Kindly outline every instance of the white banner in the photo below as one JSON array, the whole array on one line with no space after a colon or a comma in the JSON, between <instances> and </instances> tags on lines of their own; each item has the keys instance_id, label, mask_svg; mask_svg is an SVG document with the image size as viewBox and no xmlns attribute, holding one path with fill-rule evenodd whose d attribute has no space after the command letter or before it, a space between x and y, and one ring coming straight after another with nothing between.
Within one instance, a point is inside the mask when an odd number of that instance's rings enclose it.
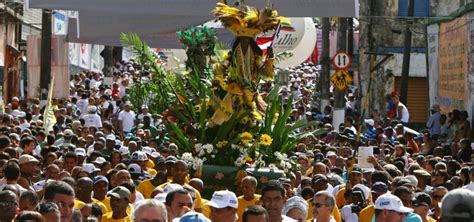
<instances>
[{"instance_id":1,"label":"white banner","mask_svg":"<svg viewBox=\"0 0 474 222\"><path fill-rule=\"evenodd\" d=\"M102 72L104 65L103 57L100 56L100 52L104 49L104 46L100 45L92 45L91 48L91 71L98 72Z\"/></svg>"},{"instance_id":2,"label":"white banner","mask_svg":"<svg viewBox=\"0 0 474 222\"><path fill-rule=\"evenodd\" d=\"M66 35L67 33L68 16L66 15L69 14L65 11L60 10L56 10L52 12L54 13L53 14L52 18L53 22L53 34L60 35Z\"/></svg>"},{"instance_id":3,"label":"white banner","mask_svg":"<svg viewBox=\"0 0 474 222\"><path fill-rule=\"evenodd\" d=\"M80 52L79 53L80 44L78 43L69 43L69 61L71 65L79 66L80 62L79 60L79 56Z\"/></svg>"},{"instance_id":4,"label":"white banner","mask_svg":"<svg viewBox=\"0 0 474 222\"><path fill-rule=\"evenodd\" d=\"M79 62L80 60L79 66L85 69L90 69L91 53L91 45L82 43L80 43L79 46Z\"/></svg>"}]
</instances>

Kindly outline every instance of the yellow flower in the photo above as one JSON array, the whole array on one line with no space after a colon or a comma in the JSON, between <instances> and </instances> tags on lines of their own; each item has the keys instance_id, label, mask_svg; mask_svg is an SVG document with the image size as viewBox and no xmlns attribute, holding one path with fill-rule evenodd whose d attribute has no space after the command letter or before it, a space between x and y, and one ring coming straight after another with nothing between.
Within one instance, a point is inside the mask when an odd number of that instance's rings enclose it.
<instances>
[{"instance_id":1,"label":"yellow flower","mask_svg":"<svg viewBox=\"0 0 474 222\"><path fill-rule=\"evenodd\" d=\"M246 132L242 133L238 136L242 139L242 143L245 145L251 142L252 138L253 138L252 134L248 133L249 132Z\"/></svg>"},{"instance_id":2,"label":"yellow flower","mask_svg":"<svg viewBox=\"0 0 474 222\"><path fill-rule=\"evenodd\" d=\"M216 146L219 148L221 148L225 147L228 143L228 141L222 141L218 142Z\"/></svg>"},{"instance_id":3,"label":"yellow flower","mask_svg":"<svg viewBox=\"0 0 474 222\"><path fill-rule=\"evenodd\" d=\"M262 134L260 138L260 144L263 145L267 146L271 145L272 141L272 139L269 135L265 134Z\"/></svg>"}]
</instances>

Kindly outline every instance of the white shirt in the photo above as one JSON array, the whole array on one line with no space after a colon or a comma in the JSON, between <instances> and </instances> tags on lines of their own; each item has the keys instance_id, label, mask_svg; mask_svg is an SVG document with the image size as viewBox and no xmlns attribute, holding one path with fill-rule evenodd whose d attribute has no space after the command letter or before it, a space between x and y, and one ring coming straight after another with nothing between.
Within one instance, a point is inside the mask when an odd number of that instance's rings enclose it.
<instances>
[{"instance_id":1,"label":"white shirt","mask_svg":"<svg viewBox=\"0 0 474 222\"><path fill-rule=\"evenodd\" d=\"M399 116L400 120L401 121L407 123L408 123L409 119L409 112L407 108L403 103L399 102L398 107L402 107L402 115L400 118ZM398 110L397 112L397 118L398 116Z\"/></svg>"},{"instance_id":2,"label":"white shirt","mask_svg":"<svg viewBox=\"0 0 474 222\"><path fill-rule=\"evenodd\" d=\"M336 222L336 221L332 215L329 220L329 222ZM312 219L311 222L317 222L317 220L316 219Z\"/></svg>"},{"instance_id":3,"label":"white shirt","mask_svg":"<svg viewBox=\"0 0 474 222\"><path fill-rule=\"evenodd\" d=\"M87 99L82 99L78 101L76 105L78 109L81 113L81 116L87 114L87 111L89 103Z\"/></svg>"},{"instance_id":4,"label":"white shirt","mask_svg":"<svg viewBox=\"0 0 474 222\"><path fill-rule=\"evenodd\" d=\"M153 122L152 114L151 113L147 113L146 115L142 113L138 115L138 118L142 123L145 116L149 116L151 121L149 122Z\"/></svg>"},{"instance_id":5,"label":"white shirt","mask_svg":"<svg viewBox=\"0 0 474 222\"><path fill-rule=\"evenodd\" d=\"M341 215L341 219L345 221L346 222L358 222L359 220L359 219L356 213L353 213L351 209L352 204L350 204L342 207L340 211Z\"/></svg>"},{"instance_id":6,"label":"white shirt","mask_svg":"<svg viewBox=\"0 0 474 222\"><path fill-rule=\"evenodd\" d=\"M23 122L25 123L21 123L19 126L21 130L22 131L29 128L30 126L31 125L27 122Z\"/></svg>"},{"instance_id":7,"label":"white shirt","mask_svg":"<svg viewBox=\"0 0 474 222\"><path fill-rule=\"evenodd\" d=\"M118 121L119 119L122 123L122 130L125 132L130 132L134 126L135 113L134 112L130 110L129 112L123 111L120 112L118 116Z\"/></svg>"},{"instance_id":8,"label":"white shirt","mask_svg":"<svg viewBox=\"0 0 474 222\"><path fill-rule=\"evenodd\" d=\"M85 123L84 127L94 127L98 129L102 127L102 123L101 119L99 115L94 113L95 114L87 114L82 117L83 120L84 118Z\"/></svg>"},{"instance_id":9,"label":"white shirt","mask_svg":"<svg viewBox=\"0 0 474 222\"><path fill-rule=\"evenodd\" d=\"M295 222L297 221L285 215L282 215L282 222Z\"/></svg>"},{"instance_id":10,"label":"white shirt","mask_svg":"<svg viewBox=\"0 0 474 222\"><path fill-rule=\"evenodd\" d=\"M474 182L472 182L469 184L462 187L465 189L466 189L470 190L474 192Z\"/></svg>"}]
</instances>

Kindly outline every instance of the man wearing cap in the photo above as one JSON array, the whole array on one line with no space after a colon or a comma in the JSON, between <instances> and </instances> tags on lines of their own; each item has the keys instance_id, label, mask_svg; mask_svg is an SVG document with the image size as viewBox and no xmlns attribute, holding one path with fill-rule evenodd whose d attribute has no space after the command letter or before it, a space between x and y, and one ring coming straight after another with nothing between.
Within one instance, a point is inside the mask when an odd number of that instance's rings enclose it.
<instances>
[{"instance_id":1,"label":"man wearing cap","mask_svg":"<svg viewBox=\"0 0 474 222\"><path fill-rule=\"evenodd\" d=\"M406 216L406 214L413 212L413 209L408 208L403 206L402 201L396 196L389 193L382 195L376 200L375 205L375 222L402 222Z\"/></svg>"},{"instance_id":2,"label":"man wearing cap","mask_svg":"<svg viewBox=\"0 0 474 222\"><path fill-rule=\"evenodd\" d=\"M148 179L141 182L139 184L137 187L137 191L141 192L143 195L145 199L147 199L151 198L151 195L154 189L167 181L166 173L165 175L163 172L158 172L152 179Z\"/></svg>"},{"instance_id":3,"label":"man wearing cap","mask_svg":"<svg viewBox=\"0 0 474 222\"><path fill-rule=\"evenodd\" d=\"M375 121L372 119L365 119L364 121L366 125L366 131L364 135L365 139L368 141L372 139L376 139L376 134Z\"/></svg>"},{"instance_id":4,"label":"man wearing cap","mask_svg":"<svg viewBox=\"0 0 474 222\"><path fill-rule=\"evenodd\" d=\"M226 190L220 191L215 191L211 200L207 203L211 208L211 220L214 222L235 222L237 219L237 213L238 201L236 196L233 192Z\"/></svg>"},{"instance_id":5,"label":"man wearing cap","mask_svg":"<svg viewBox=\"0 0 474 222\"><path fill-rule=\"evenodd\" d=\"M464 189L456 189L449 192L443 199L441 207L441 220L444 222L470 222L474 221L474 192Z\"/></svg>"},{"instance_id":6,"label":"man wearing cap","mask_svg":"<svg viewBox=\"0 0 474 222\"><path fill-rule=\"evenodd\" d=\"M426 171L421 169L419 170L414 170L413 172L418 182L417 185L418 189L424 191L431 191L433 187L429 186L428 184L430 183L431 179L431 174L430 174Z\"/></svg>"},{"instance_id":7,"label":"man wearing cap","mask_svg":"<svg viewBox=\"0 0 474 222\"><path fill-rule=\"evenodd\" d=\"M97 113L97 107L95 106L89 106L88 109L88 114L82 116L81 119L83 119L85 123L84 126L88 128L93 127L97 129L100 129L102 126L102 122L101 118Z\"/></svg>"},{"instance_id":8,"label":"man wearing cap","mask_svg":"<svg viewBox=\"0 0 474 222\"><path fill-rule=\"evenodd\" d=\"M351 170L349 175L349 179L347 182L348 184L344 187L340 188L336 195L336 206L337 204L338 208L341 208L345 205L349 204L344 197L345 195L347 185L348 186L352 187L358 184L361 184L362 182L362 170L360 167L354 166Z\"/></svg>"},{"instance_id":9,"label":"man wearing cap","mask_svg":"<svg viewBox=\"0 0 474 222\"><path fill-rule=\"evenodd\" d=\"M30 155L26 154L20 156L19 161L20 170L21 172L21 176L18 181L18 184L24 188L27 189L33 190L32 186L34 186L32 182L34 177L39 174L40 171L39 166L39 161L34 157Z\"/></svg>"},{"instance_id":10,"label":"man wearing cap","mask_svg":"<svg viewBox=\"0 0 474 222\"><path fill-rule=\"evenodd\" d=\"M106 138L105 149L101 150L102 155L107 157L111 155L111 154L114 150L115 146L115 142L116 138L114 135L107 135Z\"/></svg>"},{"instance_id":11,"label":"man wearing cap","mask_svg":"<svg viewBox=\"0 0 474 222\"><path fill-rule=\"evenodd\" d=\"M104 204L106 208L106 212L111 212L110 201L110 197L107 197L108 187L109 183L107 178L104 176L95 176L93 180L93 199L101 202Z\"/></svg>"},{"instance_id":12,"label":"man wearing cap","mask_svg":"<svg viewBox=\"0 0 474 222\"><path fill-rule=\"evenodd\" d=\"M110 198L110 203L112 210L113 211L105 214L104 214L101 221L104 222L118 222L116 221L125 222L130 222L132 221L131 217L132 216L127 214L127 208L129 204L130 196L131 196L130 191L126 188L122 186L118 186L113 189L112 189L108 195L111 199Z\"/></svg>"},{"instance_id":13,"label":"man wearing cap","mask_svg":"<svg viewBox=\"0 0 474 222\"><path fill-rule=\"evenodd\" d=\"M75 189L76 197L74 203L75 201L75 209L81 209L85 204L89 203L93 203L98 205L101 209L103 213L104 214L108 212L107 208L104 203L101 202L96 199L92 198L93 184L93 180L88 177L83 177L78 179L76 185Z\"/></svg>"},{"instance_id":14,"label":"man wearing cap","mask_svg":"<svg viewBox=\"0 0 474 222\"><path fill-rule=\"evenodd\" d=\"M428 215L429 212L431 207L432 202L431 198L427 193L423 192L419 192L414 195L412 202L414 213L418 214L422 219L423 222L436 222L436 220L435 220L429 216Z\"/></svg>"},{"instance_id":15,"label":"man wearing cap","mask_svg":"<svg viewBox=\"0 0 474 222\"><path fill-rule=\"evenodd\" d=\"M441 132L441 126L440 117L441 119L440 106L437 104L433 104L430 109L431 115L429 119L426 124L426 127L430 130L430 134L434 136L435 134L437 139Z\"/></svg>"}]
</instances>

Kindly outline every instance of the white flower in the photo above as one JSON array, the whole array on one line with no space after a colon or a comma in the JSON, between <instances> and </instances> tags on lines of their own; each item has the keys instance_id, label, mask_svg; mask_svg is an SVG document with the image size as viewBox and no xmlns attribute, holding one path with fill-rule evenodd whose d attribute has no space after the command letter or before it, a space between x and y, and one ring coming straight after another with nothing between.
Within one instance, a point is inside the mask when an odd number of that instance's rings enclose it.
<instances>
[{"instance_id":1,"label":"white flower","mask_svg":"<svg viewBox=\"0 0 474 222\"><path fill-rule=\"evenodd\" d=\"M212 152L214 149L212 144L206 144L202 146L202 148L204 151L205 149L208 154L212 153Z\"/></svg>"},{"instance_id":2,"label":"white flower","mask_svg":"<svg viewBox=\"0 0 474 222\"><path fill-rule=\"evenodd\" d=\"M275 170L279 169L278 168L275 164L270 164L269 163L268 168Z\"/></svg>"},{"instance_id":3,"label":"white flower","mask_svg":"<svg viewBox=\"0 0 474 222\"><path fill-rule=\"evenodd\" d=\"M201 149L198 154L199 157L205 156L206 153L205 153L204 149Z\"/></svg>"},{"instance_id":4,"label":"white flower","mask_svg":"<svg viewBox=\"0 0 474 222\"><path fill-rule=\"evenodd\" d=\"M212 153L211 158L214 159L215 157L214 153L213 155Z\"/></svg>"},{"instance_id":5,"label":"white flower","mask_svg":"<svg viewBox=\"0 0 474 222\"><path fill-rule=\"evenodd\" d=\"M195 143L195 148L198 153L202 148L202 144L201 143L197 143L196 145Z\"/></svg>"},{"instance_id":6,"label":"white flower","mask_svg":"<svg viewBox=\"0 0 474 222\"><path fill-rule=\"evenodd\" d=\"M208 160L206 159L208 158L204 157L202 158L202 162L204 162Z\"/></svg>"}]
</instances>

